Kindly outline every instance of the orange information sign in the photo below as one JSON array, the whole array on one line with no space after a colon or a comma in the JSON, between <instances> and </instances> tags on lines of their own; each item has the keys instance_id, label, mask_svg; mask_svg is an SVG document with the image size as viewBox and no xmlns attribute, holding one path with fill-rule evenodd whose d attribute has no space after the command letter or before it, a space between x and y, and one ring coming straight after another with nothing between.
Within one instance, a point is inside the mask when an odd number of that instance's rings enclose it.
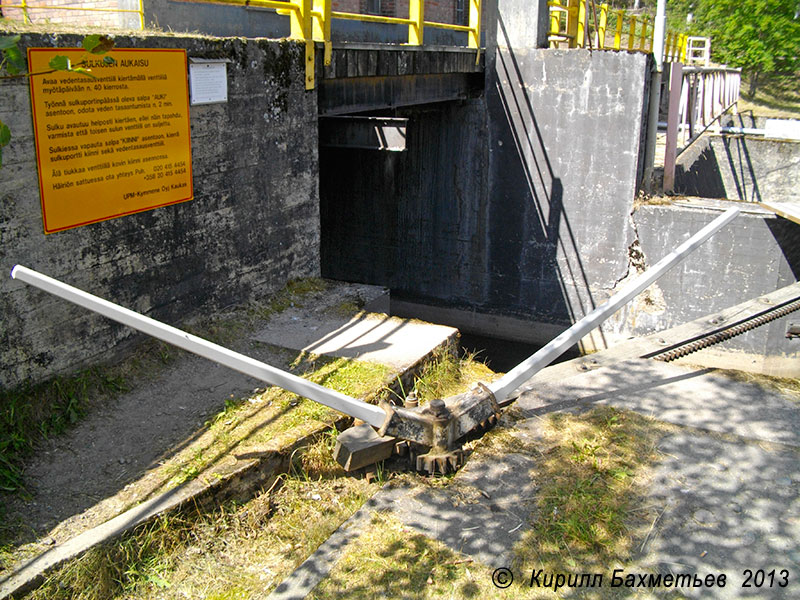
<instances>
[{"instance_id":1,"label":"orange information sign","mask_svg":"<svg viewBox=\"0 0 800 600\"><path fill-rule=\"evenodd\" d=\"M109 53L116 61L110 65L80 49L30 48L28 52L30 72L47 71L54 55L66 56L74 65L86 60L94 78L74 72L56 72L30 78L30 85L44 226L45 234L189 200L193 198L186 53L180 49L143 49L115 50Z\"/></svg>"}]
</instances>

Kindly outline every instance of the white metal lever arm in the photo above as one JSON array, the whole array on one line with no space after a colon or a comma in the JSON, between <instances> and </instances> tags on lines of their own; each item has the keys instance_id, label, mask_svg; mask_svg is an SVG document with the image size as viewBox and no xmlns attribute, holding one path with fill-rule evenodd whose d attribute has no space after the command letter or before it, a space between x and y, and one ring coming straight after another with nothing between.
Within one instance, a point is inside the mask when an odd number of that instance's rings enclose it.
<instances>
[{"instance_id":1,"label":"white metal lever arm","mask_svg":"<svg viewBox=\"0 0 800 600\"><path fill-rule=\"evenodd\" d=\"M20 265L16 265L11 272L11 277L19 280L173 345L265 382L282 388L359 419L377 428L382 425L386 417L385 411L381 408L350 397L269 365L150 318L68 285Z\"/></svg>"}]
</instances>

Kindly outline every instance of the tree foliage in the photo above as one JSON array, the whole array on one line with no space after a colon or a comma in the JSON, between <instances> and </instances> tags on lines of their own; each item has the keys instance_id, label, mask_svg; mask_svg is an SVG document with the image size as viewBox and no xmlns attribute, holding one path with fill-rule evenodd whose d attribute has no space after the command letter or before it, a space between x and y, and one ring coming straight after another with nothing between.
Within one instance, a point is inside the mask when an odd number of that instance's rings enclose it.
<instances>
[{"instance_id":1,"label":"tree foliage","mask_svg":"<svg viewBox=\"0 0 800 600\"><path fill-rule=\"evenodd\" d=\"M55 56L49 63L50 71L35 73L25 73L26 66L23 54L18 45L21 35L0 35L0 79L26 78L58 71L70 71L93 77L91 70L84 67L86 61L73 64L68 57L60 55ZM90 54L99 55L105 54L114 47L114 40L108 36L96 34L84 36L81 44L83 49ZM11 132L7 125L0 120L0 167L2 167L2 149L11 142ZM114 63L114 59L106 55L103 60L108 64Z\"/></svg>"},{"instance_id":2,"label":"tree foliage","mask_svg":"<svg viewBox=\"0 0 800 600\"><path fill-rule=\"evenodd\" d=\"M751 82L757 81L759 75L779 72L788 73L796 71L800 65L800 21L797 17L798 0L676 0L671 3L673 22L679 22L679 15L694 14L689 33L711 37L712 57L715 62L742 68L751 78Z\"/></svg>"}]
</instances>

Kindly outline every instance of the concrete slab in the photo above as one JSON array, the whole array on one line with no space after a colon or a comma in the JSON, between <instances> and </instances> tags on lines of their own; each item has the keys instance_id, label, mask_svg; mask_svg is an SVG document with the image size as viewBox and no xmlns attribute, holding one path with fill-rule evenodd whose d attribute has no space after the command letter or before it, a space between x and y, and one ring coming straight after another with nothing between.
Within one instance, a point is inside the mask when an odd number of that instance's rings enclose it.
<instances>
[{"instance_id":1,"label":"concrete slab","mask_svg":"<svg viewBox=\"0 0 800 600\"><path fill-rule=\"evenodd\" d=\"M433 349L450 339L454 339L458 332L455 328L432 324L380 314L362 313L353 317L340 317L324 313L312 321L298 318L289 310L270 321L269 327L261 330L252 336L252 340L315 354L323 354L381 363L400 369L408 368Z\"/></svg>"},{"instance_id":2,"label":"concrete slab","mask_svg":"<svg viewBox=\"0 0 800 600\"><path fill-rule=\"evenodd\" d=\"M676 365L645 359L634 359L539 386L521 395L515 406L532 415L561 410L576 406L599 403L634 411L671 423L761 441L784 444L800 448L800 405L776 393L772 393L759 386L736 381L709 370Z\"/></svg>"},{"instance_id":3,"label":"concrete slab","mask_svg":"<svg viewBox=\"0 0 800 600\"><path fill-rule=\"evenodd\" d=\"M536 487L530 475L535 463L532 457L521 454L509 454L502 457L489 457L470 463L460 471L449 486L442 488L417 488L394 504L394 514L407 525L486 565L497 567L511 564L511 548L525 530L535 495Z\"/></svg>"},{"instance_id":4,"label":"concrete slab","mask_svg":"<svg viewBox=\"0 0 800 600\"><path fill-rule=\"evenodd\" d=\"M525 530L535 494L535 485L530 474L534 460L522 454L510 454L496 460L485 457L471 462L456 475L450 485L444 488L433 488L407 485L387 485L347 521L302 564L273 591L268 600L302 600L327 576L347 544L356 539L368 525L370 515L376 511L390 512L408 526L429 537L436 539L484 564L496 567L511 565L511 548Z\"/></svg>"},{"instance_id":5,"label":"concrete slab","mask_svg":"<svg viewBox=\"0 0 800 600\"><path fill-rule=\"evenodd\" d=\"M783 202L775 201L764 201L762 204L780 216L799 224L800 224L800 201L787 201Z\"/></svg>"},{"instance_id":6,"label":"concrete slab","mask_svg":"<svg viewBox=\"0 0 800 600\"><path fill-rule=\"evenodd\" d=\"M648 501L661 511L658 519L642 547L643 555L636 568L625 569L631 572L649 568L661 573L726 574L726 588L683 588L682 593L691 598L710 597L721 599L744 598L778 600L798 597L797 576L800 571L800 455L796 449L772 450L754 444L720 440L710 436L687 432L671 435L661 440L658 446L663 458L655 471ZM776 572L772 584L755 586L753 578L746 588L746 569ZM789 585L781 587L781 570L787 571Z\"/></svg>"},{"instance_id":7,"label":"concrete slab","mask_svg":"<svg viewBox=\"0 0 800 600\"><path fill-rule=\"evenodd\" d=\"M137 525L188 503L219 502L231 497L241 500L270 482L277 474L286 470L293 449L308 444L333 423L318 422L292 430L298 435L272 439L262 447L243 441L228 447L223 459L210 463L203 475L175 489L160 493L160 484L170 479L151 460L152 469L128 485L116 481L92 500L111 495L66 521L80 519L70 528L58 526L50 534L52 544L37 543L41 550L32 560L22 561L0 579L0 598L15 595L36 586L49 571L100 543L110 540ZM457 335L457 330L366 313L356 318L335 316L382 300L380 287L330 283L324 292L303 298L304 306L291 307L270 320L261 341L295 350L305 347L283 343L287 339L300 339L304 330L316 333L308 351L318 354L331 353L338 356L368 357L391 367L384 385L392 386L413 376L438 347L446 347ZM74 465L82 466L84 454L87 462L99 462L95 446L98 431L108 422L119 422L120 428L108 441L126 449L126 457L137 457L142 445L149 447L154 444L153 435L135 435L133 442L125 439L137 431L130 423L141 421L141 394L150 395L158 407L146 413L158 416L172 404L184 415L189 431L199 429L178 445L159 452L165 455L187 453L204 446L203 421L197 422L198 413L184 409L198 404L198 396L209 395L208 405L219 408L234 391L251 389L256 382L196 357L185 357L162 372L157 379L116 399L114 405L94 414L82 424L87 428L75 443L76 452L65 452L59 468L64 474L57 487L84 492L86 474ZM246 353L283 368L290 359L275 348L255 345L246 337L231 344L235 350L247 345ZM274 415L261 409L255 409L239 426L255 430L272 422ZM46 517L60 519L76 509L67 507L63 514L45 509ZM140 493L149 500L126 510ZM121 411L134 411L135 418L120 418ZM151 419L142 426L149 431L155 429ZM119 460L119 465L128 464L127 458ZM400 358L392 361L395 350ZM289 336L278 333L289 330ZM345 350L336 352L337 345Z\"/></svg>"},{"instance_id":8,"label":"concrete slab","mask_svg":"<svg viewBox=\"0 0 800 600\"><path fill-rule=\"evenodd\" d=\"M797 597L796 573L800 572L800 446L797 433L800 423L800 404L761 387L702 370L647 360L632 360L544 385L520 398L516 404L526 418L515 422L512 434L529 441L538 438L542 414L605 402L686 427L662 438L658 445L662 458L653 471L647 505L659 514L632 563L624 566L625 573L658 572L664 574L727 575L725 588L680 587L686 597L738 598L779 600ZM530 475L536 458L513 453L469 462L446 488L417 487L385 488L373 498L374 509L389 510L409 526L489 566L508 566L512 547L526 527L537 488ZM304 597L325 577L344 548L344 535L353 540L369 521L363 513L314 555L270 596L271 600ZM775 572L772 585L751 579L746 587L748 571ZM782 587L785 573L790 584ZM291 588L293 595L280 595Z\"/></svg>"}]
</instances>

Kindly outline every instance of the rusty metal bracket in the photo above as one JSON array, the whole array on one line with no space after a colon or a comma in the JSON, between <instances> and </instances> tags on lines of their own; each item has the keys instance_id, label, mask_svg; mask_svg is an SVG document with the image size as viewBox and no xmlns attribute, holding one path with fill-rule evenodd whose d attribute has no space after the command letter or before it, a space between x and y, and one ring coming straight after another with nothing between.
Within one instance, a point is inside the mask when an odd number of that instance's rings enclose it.
<instances>
[{"instance_id":1,"label":"rusty metal bracket","mask_svg":"<svg viewBox=\"0 0 800 600\"><path fill-rule=\"evenodd\" d=\"M444 399L434 399L424 406L419 408L398 407L385 403L380 404L387 416L383 424L378 430L378 436L389 436L408 441L430 448L429 452L416 457L417 470L433 474L438 472L443 474L456 469L463 463L463 454L459 442L464 436L488 422L496 421L500 408L492 391L482 383L478 383L470 391Z\"/></svg>"}]
</instances>

